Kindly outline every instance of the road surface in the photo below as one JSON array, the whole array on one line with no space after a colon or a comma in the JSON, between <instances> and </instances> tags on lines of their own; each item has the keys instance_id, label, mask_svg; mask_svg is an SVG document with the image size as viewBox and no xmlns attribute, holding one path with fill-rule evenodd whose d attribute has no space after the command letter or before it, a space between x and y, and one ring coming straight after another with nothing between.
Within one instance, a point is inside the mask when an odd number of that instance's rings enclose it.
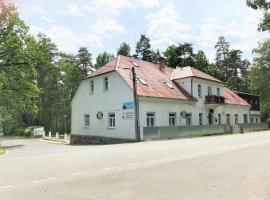
<instances>
[{"instance_id":1,"label":"road surface","mask_svg":"<svg viewBox=\"0 0 270 200\"><path fill-rule=\"evenodd\" d=\"M0 156L0 200L46 200L50 199L77 200L102 199L140 199L155 200L159 199L210 200L224 199L235 200L247 199L270 200L270 131L256 133L228 135L187 139L156 141L126 144L91 146L73 146L43 142L35 139L23 140L1 139L3 144L7 149L7 154Z\"/></svg>"}]
</instances>

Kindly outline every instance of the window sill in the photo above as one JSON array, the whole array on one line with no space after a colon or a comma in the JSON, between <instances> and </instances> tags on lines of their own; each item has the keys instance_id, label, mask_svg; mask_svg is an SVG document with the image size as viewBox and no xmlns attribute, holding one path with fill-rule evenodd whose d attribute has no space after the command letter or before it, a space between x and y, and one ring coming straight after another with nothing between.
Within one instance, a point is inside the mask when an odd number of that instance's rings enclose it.
<instances>
[{"instance_id":1,"label":"window sill","mask_svg":"<svg viewBox=\"0 0 270 200\"><path fill-rule=\"evenodd\" d=\"M84 126L84 129L88 129L92 127L90 126Z\"/></svg>"},{"instance_id":2,"label":"window sill","mask_svg":"<svg viewBox=\"0 0 270 200\"><path fill-rule=\"evenodd\" d=\"M94 94L94 92L90 92L89 94Z\"/></svg>"},{"instance_id":3,"label":"window sill","mask_svg":"<svg viewBox=\"0 0 270 200\"><path fill-rule=\"evenodd\" d=\"M107 129L115 129L115 127L107 127Z\"/></svg>"},{"instance_id":4,"label":"window sill","mask_svg":"<svg viewBox=\"0 0 270 200\"><path fill-rule=\"evenodd\" d=\"M104 88L103 92L108 92L108 88L106 91Z\"/></svg>"}]
</instances>

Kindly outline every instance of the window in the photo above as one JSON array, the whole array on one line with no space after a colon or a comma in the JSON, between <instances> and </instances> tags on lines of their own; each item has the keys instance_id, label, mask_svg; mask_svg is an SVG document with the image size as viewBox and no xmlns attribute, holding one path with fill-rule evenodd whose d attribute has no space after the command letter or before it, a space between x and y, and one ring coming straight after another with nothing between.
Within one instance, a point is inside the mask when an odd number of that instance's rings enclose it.
<instances>
[{"instance_id":1,"label":"window","mask_svg":"<svg viewBox=\"0 0 270 200\"><path fill-rule=\"evenodd\" d=\"M137 77L137 78L143 85L147 85L147 84L141 77Z\"/></svg>"},{"instance_id":2,"label":"window","mask_svg":"<svg viewBox=\"0 0 270 200\"><path fill-rule=\"evenodd\" d=\"M230 114L226 114L226 123L229 124L230 124Z\"/></svg>"},{"instance_id":3,"label":"window","mask_svg":"<svg viewBox=\"0 0 270 200\"><path fill-rule=\"evenodd\" d=\"M85 114L84 117L84 127L90 127L90 115L89 114Z\"/></svg>"},{"instance_id":4,"label":"window","mask_svg":"<svg viewBox=\"0 0 270 200\"><path fill-rule=\"evenodd\" d=\"M203 113L199 113L199 125L203 125Z\"/></svg>"},{"instance_id":5,"label":"window","mask_svg":"<svg viewBox=\"0 0 270 200\"><path fill-rule=\"evenodd\" d=\"M107 91L108 89L108 83L109 85L108 81L108 77L105 77L104 80L104 90Z\"/></svg>"},{"instance_id":6,"label":"window","mask_svg":"<svg viewBox=\"0 0 270 200\"><path fill-rule=\"evenodd\" d=\"M202 95L202 86L200 85L198 85L198 97L200 97L201 99Z\"/></svg>"},{"instance_id":7,"label":"window","mask_svg":"<svg viewBox=\"0 0 270 200\"><path fill-rule=\"evenodd\" d=\"M246 114L244 114L244 123L248 123L248 115Z\"/></svg>"},{"instance_id":8,"label":"window","mask_svg":"<svg viewBox=\"0 0 270 200\"><path fill-rule=\"evenodd\" d=\"M218 117L218 124L221 124L222 122L221 114L219 112Z\"/></svg>"},{"instance_id":9,"label":"window","mask_svg":"<svg viewBox=\"0 0 270 200\"><path fill-rule=\"evenodd\" d=\"M90 93L94 93L94 81L92 79L90 82Z\"/></svg>"},{"instance_id":10,"label":"window","mask_svg":"<svg viewBox=\"0 0 270 200\"><path fill-rule=\"evenodd\" d=\"M191 113L187 113L186 116L186 125L189 126L192 124L192 114Z\"/></svg>"},{"instance_id":11,"label":"window","mask_svg":"<svg viewBox=\"0 0 270 200\"><path fill-rule=\"evenodd\" d=\"M217 88L217 96L220 96L220 88Z\"/></svg>"},{"instance_id":12,"label":"window","mask_svg":"<svg viewBox=\"0 0 270 200\"><path fill-rule=\"evenodd\" d=\"M170 82L164 82L164 84L166 84L170 89L174 89Z\"/></svg>"},{"instance_id":13,"label":"window","mask_svg":"<svg viewBox=\"0 0 270 200\"><path fill-rule=\"evenodd\" d=\"M176 124L176 113L169 113L169 125L171 126L175 126Z\"/></svg>"},{"instance_id":14,"label":"window","mask_svg":"<svg viewBox=\"0 0 270 200\"><path fill-rule=\"evenodd\" d=\"M108 113L108 128L115 128L115 113Z\"/></svg>"},{"instance_id":15,"label":"window","mask_svg":"<svg viewBox=\"0 0 270 200\"><path fill-rule=\"evenodd\" d=\"M253 122L253 118L250 118L251 122L252 124Z\"/></svg>"},{"instance_id":16,"label":"window","mask_svg":"<svg viewBox=\"0 0 270 200\"><path fill-rule=\"evenodd\" d=\"M209 85L208 88L208 96L212 95L212 89Z\"/></svg>"},{"instance_id":17,"label":"window","mask_svg":"<svg viewBox=\"0 0 270 200\"><path fill-rule=\"evenodd\" d=\"M238 124L238 114L235 114L235 124Z\"/></svg>"},{"instance_id":18,"label":"window","mask_svg":"<svg viewBox=\"0 0 270 200\"><path fill-rule=\"evenodd\" d=\"M155 113L150 112L152 113L147 113L147 127L154 127L155 125Z\"/></svg>"},{"instance_id":19,"label":"window","mask_svg":"<svg viewBox=\"0 0 270 200\"><path fill-rule=\"evenodd\" d=\"M256 123L258 123L258 118L256 118Z\"/></svg>"}]
</instances>

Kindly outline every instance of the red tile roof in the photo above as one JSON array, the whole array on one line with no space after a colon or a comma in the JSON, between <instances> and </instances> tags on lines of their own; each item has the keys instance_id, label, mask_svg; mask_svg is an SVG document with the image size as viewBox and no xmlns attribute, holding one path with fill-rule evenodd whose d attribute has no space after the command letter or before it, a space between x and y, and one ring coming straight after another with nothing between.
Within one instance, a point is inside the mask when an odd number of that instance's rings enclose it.
<instances>
[{"instance_id":1,"label":"red tile roof","mask_svg":"<svg viewBox=\"0 0 270 200\"><path fill-rule=\"evenodd\" d=\"M181 77L181 78L194 76L200 78L222 83L221 81L202 72L191 67L187 67L180 69L185 71L182 76L178 67L177 69L166 67L161 70L158 64L155 64L130 57L123 56L119 56L110 62L85 78L89 78L107 73L114 71L117 71L120 75L127 83L131 88L133 87L132 80L132 67L135 67L135 71L137 76L143 79L148 85L137 84L137 91L139 96L148 97L155 97L171 99L186 100L197 100L189 94L181 87L173 81L170 78ZM224 87L225 104L250 105L232 91ZM170 89L164 82L168 82L174 89ZM138 67L134 66L137 65Z\"/></svg>"},{"instance_id":2,"label":"red tile roof","mask_svg":"<svg viewBox=\"0 0 270 200\"><path fill-rule=\"evenodd\" d=\"M224 90L223 94L224 92L225 102L226 104L241 105L251 105L249 104L243 99L236 94L236 93L229 89L225 87L224 86Z\"/></svg>"},{"instance_id":3,"label":"red tile roof","mask_svg":"<svg viewBox=\"0 0 270 200\"><path fill-rule=\"evenodd\" d=\"M190 77L195 77L212 81L221 83L223 82L207 74L196 69L189 66L186 67L178 67L174 70L172 75L172 79L180 79Z\"/></svg>"}]
</instances>

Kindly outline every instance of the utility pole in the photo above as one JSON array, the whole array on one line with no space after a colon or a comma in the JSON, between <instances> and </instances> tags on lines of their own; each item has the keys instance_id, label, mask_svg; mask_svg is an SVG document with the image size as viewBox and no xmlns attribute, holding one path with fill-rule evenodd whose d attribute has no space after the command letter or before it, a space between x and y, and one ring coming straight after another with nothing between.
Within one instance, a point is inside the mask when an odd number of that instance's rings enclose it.
<instances>
[{"instance_id":1,"label":"utility pole","mask_svg":"<svg viewBox=\"0 0 270 200\"><path fill-rule=\"evenodd\" d=\"M134 108L135 124L135 131L136 141L139 142L140 140L140 135L139 118L139 105L137 93L137 89L136 78L135 68L133 67L132 68L133 87L133 91L134 103Z\"/></svg>"}]
</instances>

